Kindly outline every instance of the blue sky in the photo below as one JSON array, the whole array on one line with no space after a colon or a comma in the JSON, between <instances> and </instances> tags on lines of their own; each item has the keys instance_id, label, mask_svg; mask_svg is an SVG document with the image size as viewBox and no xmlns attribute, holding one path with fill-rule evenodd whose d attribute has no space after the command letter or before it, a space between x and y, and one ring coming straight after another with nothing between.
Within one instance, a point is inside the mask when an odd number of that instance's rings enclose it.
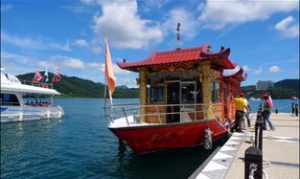
<instances>
[{"instance_id":1,"label":"blue sky","mask_svg":"<svg viewBox=\"0 0 300 179\"><path fill-rule=\"evenodd\" d=\"M221 45L231 48L231 59L247 70L248 80L243 84L253 84L258 80L271 80L276 81L287 78L299 78L299 0L272 1L240 0L225 1L221 0L209 0L205 1L187 0L174 1L168 0L132 0L128 1L122 0L68 0L52 1L16 0L1 0L1 66L10 73L17 74L47 69L52 72L58 67L63 74L81 77L95 81L103 81L103 64L104 60L103 35L109 37L111 54L114 63L124 58L129 61L143 59L155 51L172 49L176 48L176 38L175 31L177 22L181 22L181 47L194 47L207 43L211 45L213 50L218 51ZM122 70L115 66L115 71L118 85L135 86L136 74Z\"/></svg>"}]
</instances>

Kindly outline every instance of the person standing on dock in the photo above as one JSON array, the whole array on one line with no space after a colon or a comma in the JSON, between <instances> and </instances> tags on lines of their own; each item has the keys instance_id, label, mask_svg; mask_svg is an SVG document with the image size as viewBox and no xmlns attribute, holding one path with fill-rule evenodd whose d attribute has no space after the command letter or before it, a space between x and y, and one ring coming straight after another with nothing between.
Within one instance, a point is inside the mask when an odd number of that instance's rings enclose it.
<instances>
[{"instance_id":1,"label":"person standing on dock","mask_svg":"<svg viewBox=\"0 0 300 179\"><path fill-rule=\"evenodd\" d=\"M291 106L291 111L293 117L295 113L295 103L292 103Z\"/></svg>"},{"instance_id":2,"label":"person standing on dock","mask_svg":"<svg viewBox=\"0 0 300 179\"><path fill-rule=\"evenodd\" d=\"M271 97L269 95L265 94L263 97L264 101L263 108L262 116L263 115L265 125L265 127L267 122L271 130L275 130L275 129L272 123L270 118L273 105Z\"/></svg>"},{"instance_id":3,"label":"person standing on dock","mask_svg":"<svg viewBox=\"0 0 300 179\"><path fill-rule=\"evenodd\" d=\"M245 98L243 93L240 93L240 96L235 98L234 101L236 110L235 115L235 122L233 128L233 130L238 132L242 132L242 124L244 121L245 114L247 110L248 102L246 98Z\"/></svg>"},{"instance_id":4,"label":"person standing on dock","mask_svg":"<svg viewBox=\"0 0 300 179\"><path fill-rule=\"evenodd\" d=\"M246 118L248 127L251 127L251 122L250 118L251 108L249 104L247 106L247 111L245 116Z\"/></svg>"},{"instance_id":5,"label":"person standing on dock","mask_svg":"<svg viewBox=\"0 0 300 179\"><path fill-rule=\"evenodd\" d=\"M296 117L298 117L299 113L299 104L297 102L294 106L294 109Z\"/></svg>"},{"instance_id":6,"label":"person standing on dock","mask_svg":"<svg viewBox=\"0 0 300 179\"><path fill-rule=\"evenodd\" d=\"M278 115L278 108L275 109L275 114Z\"/></svg>"}]
</instances>

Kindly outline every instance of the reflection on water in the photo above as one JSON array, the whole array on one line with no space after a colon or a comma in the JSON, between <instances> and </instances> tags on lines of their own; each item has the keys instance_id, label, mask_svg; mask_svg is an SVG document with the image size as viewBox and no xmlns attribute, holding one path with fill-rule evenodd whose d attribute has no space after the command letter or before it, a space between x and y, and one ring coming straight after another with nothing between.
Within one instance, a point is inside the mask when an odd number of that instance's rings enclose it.
<instances>
[{"instance_id":1,"label":"reflection on water","mask_svg":"<svg viewBox=\"0 0 300 179\"><path fill-rule=\"evenodd\" d=\"M85 178L89 177L96 178L157 178L186 178L207 158L212 151L206 151L201 147L160 152L139 156L136 155L129 149L119 145L118 140L106 127L106 122L103 117L102 105L102 101L98 99L60 99L56 101L65 108L65 118L58 120L44 120L28 122L1 124L1 178ZM115 103L131 103L138 102L137 98L135 101L123 99L124 100L116 100ZM288 101L284 101L284 106L291 103ZM225 141L220 141L219 146Z\"/></svg>"}]
</instances>

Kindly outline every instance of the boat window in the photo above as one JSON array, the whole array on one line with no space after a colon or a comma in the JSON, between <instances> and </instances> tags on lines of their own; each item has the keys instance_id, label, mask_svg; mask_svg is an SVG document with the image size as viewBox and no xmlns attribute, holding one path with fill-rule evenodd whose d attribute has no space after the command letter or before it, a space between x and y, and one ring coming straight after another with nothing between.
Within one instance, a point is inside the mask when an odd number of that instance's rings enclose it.
<instances>
[{"instance_id":1,"label":"boat window","mask_svg":"<svg viewBox=\"0 0 300 179\"><path fill-rule=\"evenodd\" d=\"M219 93L220 89L220 85L218 81L213 81L212 84L211 91L212 89L212 94L211 98L212 97L211 99L213 103L216 103L220 101L220 91Z\"/></svg>"},{"instance_id":2,"label":"boat window","mask_svg":"<svg viewBox=\"0 0 300 179\"><path fill-rule=\"evenodd\" d=\"M198 94L198 91L196 90L196 86L194 82L189 82L187 83L182 83L181 86L181 98L182 96L181 103L184 104L193 104L197 101L195 100Z\"/></svg>"},{"instance_id":3,"label":"boat window","mask_svg":"<svg viewBox=\"0 0 300 179\"><path fill-rule=\"evenodd\" d=\"M150 93L149 98L150 96L150 102L160 102L164 101L164 86L162 85L158 85L156 86L151 86L150 89Z\"/></svg>"},{"instance_id":4,"label":"boat window","mask_svg":"<svg viewBox=\"0 0 300 179\"><path fill-rule=\"evenodd\" d=\"M27 94L24 94L23 97L24 103L25 105L36 106L47 106L51 104L50 96L44 95Z\"/></svg>"},{"instance_id":5,"label":"boat window","mask_svg":"<svg viewBox=\"0 0 300 179\"><path fill-rule=\"evenodd\" d=\"M197 84L198 93L197 98L197 103L203 103L203 98L202 87L202 83L198 81Z\"/></svg>"},{"instance_id":6,"label":"boat window","mask_svg":"<svg viewBox=\"0 0 300 179\"><path fill-rule=\"evenodd\" d=\"M16 95L14 94L8 94L4 93L2 94L1 92L1 95L0 104L4 106L20 106L19 100L18 99Z\"/></svg>"}]
</instances>

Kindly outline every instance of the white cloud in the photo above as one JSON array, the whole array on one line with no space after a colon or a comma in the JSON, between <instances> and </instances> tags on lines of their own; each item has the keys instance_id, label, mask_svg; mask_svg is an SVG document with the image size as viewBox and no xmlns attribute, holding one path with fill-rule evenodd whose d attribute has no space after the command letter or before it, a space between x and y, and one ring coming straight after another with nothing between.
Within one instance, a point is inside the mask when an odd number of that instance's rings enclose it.
<instances>
[{"instance_id":1,"label":"white cloud","mask_svg":"<svg viewBox=\"0 0 300 179\"><path fill-rule=\"evenodd\" d=\"M263 71L263 67L262 66L256 67L249 67L248 65L245 65L241 67L246 71L244 72L251 73L252 73L256 75L260 75Z\"/></svg>"},{"instance_id":2,"label":"white cloud","mask_svg":"<svg viewBox=\"0 0 300 179\"><path fill-rule=\"evenodd\" d=\"M95 45L91 47L92 52L98 54L101 52L102 48L98 46L95 46Z\"/></svg>"},{"instance_id":3,"label":"white cloud","mask_svg":"<svg viewBox=\"0 0 300 179\"><path fill-rule=\"evenodd\" d=\"M163 35L157 23L153 21L146 19L142 19L138 14L137 6L137 2L133 0L129 1L113 0L115 1L97 1L101 8L102 14L94 17L94 23L93 27L94 31L97 35L107 36L109 39L112 46L119 48L136 48L134 49L142 48L147 46L151 43L157 42L161 40ZM86 3L90 3L94 1L86 1Z\"/></svg>"},{"instance_id":4,"label":"white cloud","mask_svg":"<svg viewBox=\"0 0 300 179\"><path fill-rule=\"evenodd\" d=\"M34 39L29 37L22 37L6 33L7 32L1 32L1 45L4 45L5 43L9 44L22 48L27 49L44 50L55 49L53 50L71 51L71 49L69 43L62 44L51 42L46 42L42 40L38 39Z\"/></svg>"},{"instance_id":5,"label":"white cloud","mask_svg":"<svg viewBox=\"0 0 300 179\"><path fill-rule=\"evenodd\" d=\"M73 44L76 46L83 48L87 48L89 46L88 42L84 39L76 39Z\"/></svg>"},{"instance_id":6,"label":"white cloud","mask_svg":"<svg viewBox=\"0 0 300 179\"><path fill-rule=\"evenodd\" d=\"M92 62L89 63L87 63L86 66L92 68L96 68L101 69L102 72L102 67L100 63Z\"/></svg>"},{"instance_id":7,"label":"white cloud","mask_svg":"<svg viewBox=\"0 0 300 179\"><path fill-rule=\"evenodd\" d=\"M83 69L85 66L83 62L79 59L74 58L71 58L63 60L62 64L67 67L75 69Z\"/></svg>"},{"instance_id":8,"label":"white cloud","mask_svg":"<svg viewBox=\"0 0 300 179\"><path fill-rule=\"evenodd\" d=\"M244 72L249 72L253 70L249 67L250 66L244 65L242 68L246 71Z\"/></svg>"},{"instance_id":9,"label":"white cloud","mask_svg":"<svg viewBox=\"0 0 300 179\"><path fill-rule=\"evenodd\" d=\"M53 56L47 57L42 59L31 56L20 54L11 53L3 51L1 51L1 68L4 67L7 72L13 74L21 74L35 71L36 70L43 70L47 67L48 70L53 72L59 67L62 74L70 75L74 75L79 77L88 79L96 81L104 81L104 74L103 76L104 68L104 64L99 63L94 61L95 62L85 62L81 59L72 57L64 56ZM125 85L129 87L136 87L136 82L137 74L127 71L121 69L115 64L113 64L114 73L115 73L117 81L117 85Z\"/></svg>"},{"instance_id":10,"label":"white cloud","mask_svg":"<svg viewBox=\"0 0 300 179\"><path fill-rule=\"evenodd\" d=\"M259 75L263 72L263 68L262 67L258 67L258 68L253 70L254 74Z\"/></svg>"},{"instance_id":11,"label":"white cloud","mask_svg":"<svg viewBox=\"0 0 300 179\"><path fill-rule=\"evenodd\" d=\"M130 72L126 70L124 70L118 67L117 64L113 64L113 70L116 77L117 85L119 86L124 85L128 87L137 87L136 82L137 74L132 72ZM88 67L92 70L96 70L100 72L102 73L100 74L104 74L105 66L106 65L102 63L90 62L91 63L86 63L86 67ZM103 78L104 80L104 75Z\"/></svg>"},{"instance_id":12,"label":"white cloud","mask_svg":"<svg viewBox=\"0 0 300 179\"><path fill-rule=\"evenodd\" d=\"M132 73L126 70L124 70L120 68L118 68L120 67L116 65L118 64L113 64L113 70L115 74L120 75L125 75L130 73ZM104 72L105 68L105 64L101 64L100 63L101 71Z\"/></svg>"},{"instance_id":13,"label":"white cloud","mask_svg":"<svg viewBox=\"0 0 300 179\"><path fill-rule=\"evenodd\" d=\"M19 74L23 73L30 72L34 71L36 67L36 59L29 56L14 53L10 53L5 51L1 51L1 68L4 68L8 73L15 74Z\"/></svg>"},{"instance_id":14,"label":"white cloud","mask_svg":"<svg viewBox=\"0 0 300 179\"><path fill-rule=\"evenodd\" d=\"M276 73L281 71L280 67L275 65L274 65L270 67L269 70L271 73Z\"/></svg>"},{"instance_id":15,"label":"white cloud","mask_svg":"<svg viewBox=\"0 0 300 179\"><path fill-rule=\"evenodd\" d=\"M299 37L299 24L300 23L296 24L295 20L292 16L288 16L280 21L275 25L275 29L282 33L285 37L293 38L294 37Z\"/></svg>"},{"instance_id":16,"label":"white cloud","mask_svg":"<svg viewBox=\"0 0 300 179\"><path fill-rule=\"evenodd\" d=\"M242 0L233 0L229 1L225 0L207 0L205 4L202 3L200 4L202 11L201 15L199 16L199 20L205 23L207 27L215 29L220 29L228 25L240 24L252 21L268 19L273 14L281 12L289 12L294 10L298 10L299 6L299 0L287 0L283 1L275 0L263 0L265 1L257 0L248 1Z\"/></svg>"},{"instance_id":17,"label":"white cloud","mask_svg":"<svg viewBox=\"0 0 300 179\"><path fill-rule=\"evenodd\" d=\"M170 11L166 21L163 23L162 27L163 27L165 31L170 32L175 34L176 32L177 23L179 22L181 23L180 32L181 36L186 37L184 36L191 38L195 36L197 32L198 21L197 20L193 15L193 14L186 10L182 8L178 8Z\"/></svg>"},{"instance_id":18,"label":"white cloud","mask_svg":"<svg viewBox=\"0 0 300 179\"><path fill-rule=\"evenodd\" d=\"M65 51L69 51L67 52L71 51L71 48L69 42L64 43L66 44L52 43L47 44L49 45L45 44L47 48L48 45L48 49L55 49Z\"/></svg>"}]
</instances>

